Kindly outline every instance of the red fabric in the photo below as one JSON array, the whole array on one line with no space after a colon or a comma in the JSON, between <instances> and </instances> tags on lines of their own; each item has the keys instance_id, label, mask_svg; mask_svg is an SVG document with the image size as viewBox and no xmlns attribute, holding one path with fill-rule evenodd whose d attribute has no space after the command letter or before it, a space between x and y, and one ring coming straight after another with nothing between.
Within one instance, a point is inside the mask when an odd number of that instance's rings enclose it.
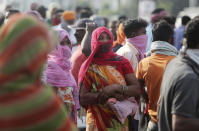
<instances>
[{"instance_id":1,"label":"red fabric","mask_svg":"<svg viewBox=\"0 0 199 131\"><path fill-rule=\"evenodd\" d=\"M92 35L91 44L91 50L92 50L91 54L88 58L83 64L80 69L80 70L78 78L78 82L79 86L80 84L83 80L86 72L91 62L100 65L108 65L115 66L123 64L128 63L128 60L123 57L116 54L112 51L112 46L110 49L108 53L104 53L98 52L99 47L102 45L108 44L112 44L112 45L113 47L113 41L113 37L110 31L105 27L100 27L95 30L94 31ZM103 32L105 32L109 35L111 39L107 42L103 43L99 42L98 40L100 36ZM99 54L101 55L96 55L96 53ZM120 60L115 60L118 59Z\"/></svg>"},{"instance_id":2,"label":"red fabric","mask_svg":"<svg viewBox=\"0 0 199 131\"><path fill-rule=\"evenodd\" d=\"M124 63L116 66L116 68L123 76L124 78L125 76L126 75L131 73L135 73L134 72L130 63L126 58L122 58L125 59L123 61Z\"/></svg>"},{"instance_id":3,"label":"red fabric","mask_svg":"<svg viewBox=\"0 0 199 131\"><path fill-rule=\"evenodd\" d=\"M52 20L53 26L59 25L61 22L61 20L56 18L55 18Z\"/></svg>"}]
</instances>

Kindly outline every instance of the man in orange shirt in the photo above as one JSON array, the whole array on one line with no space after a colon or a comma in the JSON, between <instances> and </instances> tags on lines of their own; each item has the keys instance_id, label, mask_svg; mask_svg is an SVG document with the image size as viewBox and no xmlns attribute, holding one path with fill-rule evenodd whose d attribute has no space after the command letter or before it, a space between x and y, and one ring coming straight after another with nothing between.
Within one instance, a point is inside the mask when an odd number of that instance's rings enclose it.
<instances>
[{"instance_id":1,"label":"man in orange shirt","mask_svg":"<svg viewBox=\"0 0 199 131\"><path fill-rule=\"evenodd\" d=\"M178 54L177 50L172 44L173 31L171 27L167 22L163 21L162 21L155 24L152 31L154 40L152 43L150 51L150 56L148 57L143 59L138 65L136 75L143 89L145 84L146 85L148 94L148 100L149 98L148 105L148 110L150 118L151 118L148 124L148 126L147 131L158 131L157 122L157 104L160 94L160 89L162 78L166 65Z\"/></svg>"}]
</instances>

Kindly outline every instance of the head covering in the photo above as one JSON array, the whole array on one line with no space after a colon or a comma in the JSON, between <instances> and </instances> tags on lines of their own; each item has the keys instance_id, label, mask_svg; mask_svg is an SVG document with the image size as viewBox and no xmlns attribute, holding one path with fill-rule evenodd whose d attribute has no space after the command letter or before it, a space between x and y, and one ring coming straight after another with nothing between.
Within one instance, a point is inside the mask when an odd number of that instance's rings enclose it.
<instances>
[{"instance_id":1,"label":"head covering","mask_svg":"<svg viewBox=\"0 0 199 131\"><path fill-rule=\"evenodd\" d=\"M117 44L121 44L125 42L125 35L123 29L123 24L121 23L118 28L117 33L117 40L115 41L113 46L115 47Z\"/></svg>"},{"instance_id":2,"label":"head covering","mask_svg":"<svg viewBox=\"0 0 199 131\"><path fill-rule=\"evenodd\" d=\"M67 114L63 104L59 100L55 95L51 88L42 88L40 77L42 73L43 66L45 62L51 47L51 38L48 33L46 26L31 16L17 15L12 17L11 17L7 24L3 26L0 32L0 84L1 82L0 91L0 103L1 107L0 114L0 130L7 130L12 131L21 130L25 131L36 130L56 130L72 128L70 123L68 127L68 125Z\"/></svg>"},{"instance_id":3,"label":"head covering","mask_svg":"<svg viewBox=\"0 0 199 131\"><path fill-rule=\"evenodd\" d=\"M125 63L123 62L127 60L120 56L119 56L112 51L112 46L109 51L110 52L104 53L100 53L98 50L101 45L109 44L113 45L113 37L110 31L105 27L99 27L92 33L91 46L91 50L92 50L91 54L88 58L82 65L80 69L79 75L78 77L78 81L79 87L84 77L86 72L91 62L100 65L113 65L111 66L118 65L123 63ZM104 43L99 42L99 40L98 40L100 36L103 32L105 32L109 35L111 39L108 41ZM115 60L115 58L120 58L120 60ZM99 54L101 55L96 55L96 53Z\"/></svg>"},{"instance_id":4,"label":"head covering","mask_svg":"<svg viewBox=\"0 0 199 131\"><path fill-rule=\"evenodd\" d=\"M168 14L164 9L163 11L162 11L158 13L152 14L151 19L152 22L154 23L158 21L162 18L169 15Z\"/></svg>"},{"instance_id":5,"label":"head covering","mask_svg":"<svg viewBox=\"0 0 199 131\"><path fill-rule=\"evenodd\" d=\"M43 63L45 62L46 56L49 51L52 44L48 34L44 25L31 17L27 16L26 17L22 15L15 15L6 25L8 26L4 26L2 30L1 35L0 42L2 42L1 44L0 67L3 71L0 76L1 85L1 87L4 82L11 81L8 78L16 79L10 76L16 76L13 74L20 75L18 74L23 75L31 74L33 78L29 77L30 80L36 77L39 77L42 69ZM25 71L20 73L20 70L24 70ZM22 20L18 19L22 18ZM41 24L41 26L38 25Z\"/></svg>"},{"instance_id":6,"label":"head covering","mask_svg":"<svg viewBox=\"0 0 199 131\"><path fill-rule=\"evenodd\" d=\"M70 71L72 67L70 60L71 54L72 56L71 50L67 45L63 46L64 45L60 45L61 41L66 37L70 38L69 37L68 32L62 29L57 29L56 31L58 32L59 36L59 42L56 47L56 49L51 52L48 56L48 66L45 73L46 73L46 82L52 86L57 87L75 87L76 85L76 83Z\"/></svg>"},{"instance_id":7,"label":"head covering","mask_svg":"<svg viewBox=\"0 0 199 131\"><path fill-rule=\"evenodd\" d=\"M47 8L41 5L41 6L38 7L37 10L43 19L47 18L46 17L46 14Z\"/></svg>"},{"instance_id":8,"label":"head covering","mask_svg":"<svg viewBox=\"0 0 199 131\"><path fill-rule=\"evenodd\" d=\"M75 19L75 13L72 11L64 11L62 14L62 18L66 21L73 20Z\"/></svg>"},{"instance_id":9,"label":"head covering","mask_svg":"<svg viewBox=\"0 0 199 131\"><path fill-rule=\"evenodd\" d=\"M39 4L35 2L34 1L31 5L30 9L33 10L37 10L37 9L39 6Z\"/></svg>"},{"instance_id":10,"label":"head covering","mask_svg":"<svg viewBox=\"0 0 199 131\"><path fill-rule=\"evenodd\" d=\"M44 19L42 17L37 11L31 10L32 11L27 11L26 14L29 15L30 15L36 18L42 22L44 22Z\"/></svg>"}]
</instances>

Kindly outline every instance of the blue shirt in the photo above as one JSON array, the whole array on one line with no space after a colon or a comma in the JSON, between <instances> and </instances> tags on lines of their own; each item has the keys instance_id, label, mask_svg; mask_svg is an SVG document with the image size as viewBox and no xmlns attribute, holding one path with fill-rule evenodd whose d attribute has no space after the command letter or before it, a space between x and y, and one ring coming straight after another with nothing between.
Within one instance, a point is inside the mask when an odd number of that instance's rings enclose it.
<instances>
[{"instance_id":1,"label":"blue shirt","mask_svg":"<svg viewBox=\"0 0 199 131\"><path fill-rule=\"evenodd\" d=\"M174 44L177 49L180 50L181 46L181 42L183 38L184 30L184 26L182 26L174 30Z\"/></svg>"},{"instance_id":2,"label":"blue shirt","mask_svg":"<svg viewBox=\"0 0 199 131\"><path fill-rule=\"evenodd\" d=\"M150 50L151 44L153 40L152 30L153 24L151 23L147 26L146 31L146 33L148 37L148 39L146 51L147 52Z\"/></svg>"}]
</instances>

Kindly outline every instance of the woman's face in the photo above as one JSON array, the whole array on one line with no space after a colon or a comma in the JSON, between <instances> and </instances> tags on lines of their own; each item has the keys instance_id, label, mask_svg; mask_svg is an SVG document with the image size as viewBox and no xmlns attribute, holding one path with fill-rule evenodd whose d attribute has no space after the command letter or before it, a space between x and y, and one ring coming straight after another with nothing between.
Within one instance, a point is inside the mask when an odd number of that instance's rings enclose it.
<instances>
[{"instance_id":1,"label":"woman's face","mask_svg":"<svg viewBox=\"0 0 199 131\"><path fill-rule=\"evenodd\" d=\"M103 32L98 39L98 41L103 43L109 41L111 39L109 35L105 32Z\"/></svg>"},{"instance_id":2,"label":"woman's face","mask_svg":"<svg viewBox=\"0 0 199 131\"><path fill-rule=\"evenodd\" d=\"M66 36L61 42L60 44L63 46L67 45L70 49L72 49L72 45L68 37Z\"/></svg>"},{"instance_id":3,"label":"woman's face","mask_svg":"<svg viewBox=\"0 0 199 131\"><path fill-rule=\"evenodd\" d=\"M106 32L103 32L100 36L98 40L100 42L105 43L103 42L107 42L112 39L111 38ZM112 43L108 44L102 45L99 47L99 52L104 53L105 53L109 52L112 45Z\"/></svg>"}]
</instances>

